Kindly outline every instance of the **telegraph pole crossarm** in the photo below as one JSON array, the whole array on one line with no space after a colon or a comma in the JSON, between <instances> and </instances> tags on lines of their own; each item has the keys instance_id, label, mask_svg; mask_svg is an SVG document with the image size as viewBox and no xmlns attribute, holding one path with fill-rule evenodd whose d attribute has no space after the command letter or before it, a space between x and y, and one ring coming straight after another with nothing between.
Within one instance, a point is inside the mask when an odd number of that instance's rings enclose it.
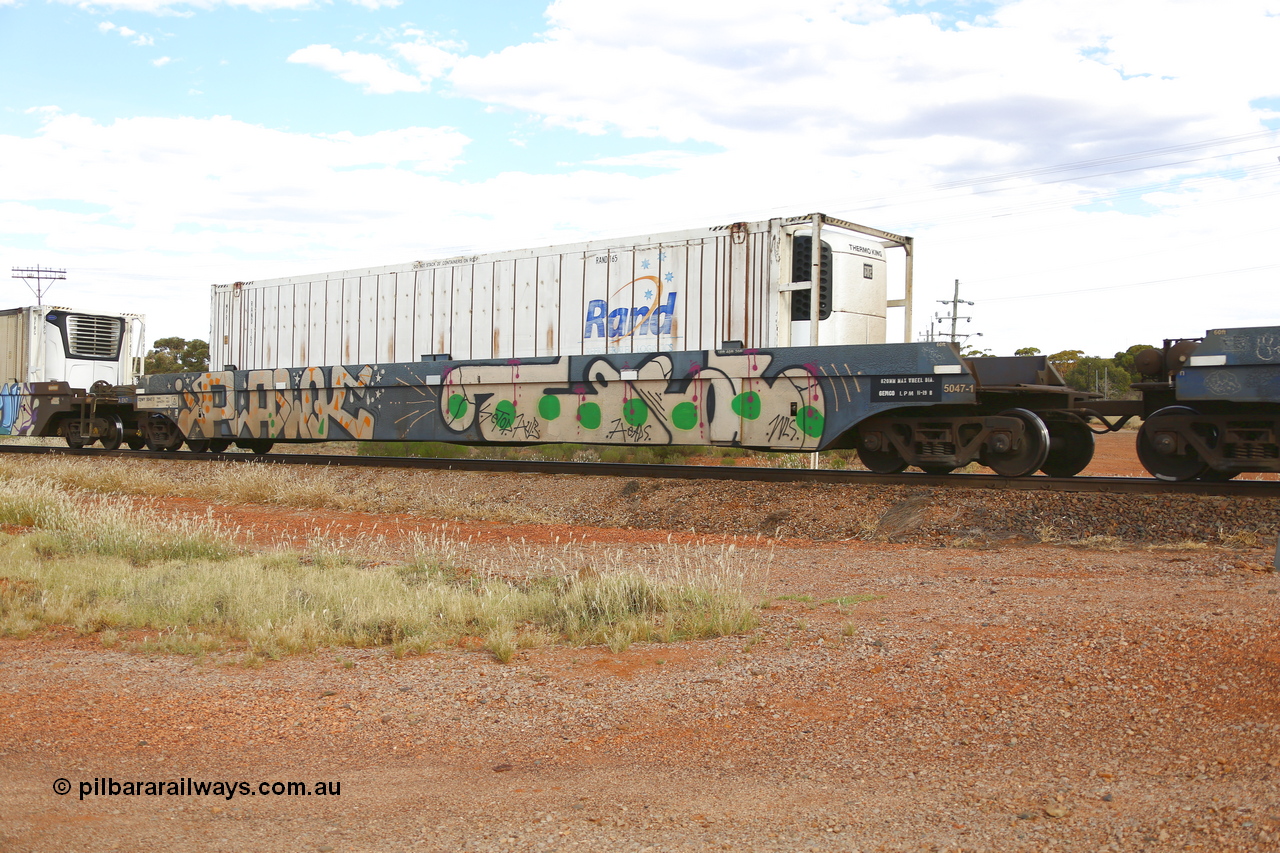
<instances>
[{"instance_id":1,"label":"telegraph pole crossarm","mask_svg":"<svg viewBox=\"0 0 1280 853\"><path fill-rule=\"evenodd\" d=\"M33 268L11 268L13 278L21 279L35 295L37 300L37 306L42 306L44 293L50 288L44 287L44 282L49 281L66 280L66 269L59 270L43 268L38 265ZM34 287L28 279L35 279Z\"/></svg>"},{"instance_id":2,"label":"telegraph pole crossarm","mask_svg":"<svg viewBox=\"0 0 1280 853\"><path fill-rule=\"evenodd\" d=\"M952 344L956 343L959 337L968 337L957 335L957 321L961 319L971 323L972 317L966 316L962 317L958 315L958 309L960 304L972 306L976 303L959 299L959 292L960 281L956 279L954 285L953 299L949 300L936 300L941 304L950 306L951 310L950 315L938 316L939 321L950 320L951 325L950 340Z\"/></svg>"}]
</instances>

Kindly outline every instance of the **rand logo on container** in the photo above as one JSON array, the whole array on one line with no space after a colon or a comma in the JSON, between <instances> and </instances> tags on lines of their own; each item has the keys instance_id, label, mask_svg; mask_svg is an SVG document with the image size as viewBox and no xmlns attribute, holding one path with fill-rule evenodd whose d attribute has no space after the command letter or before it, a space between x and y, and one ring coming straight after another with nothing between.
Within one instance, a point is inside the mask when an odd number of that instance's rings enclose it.
<instances>
[{"instance_id":1,"label":"rand logo on container","mask_svg":"<svg viewBox=\"0 0 1280 853\"><path fill-rule=\"evenodd\" d=\"M597 299L588 301L583 332L583 339L595 337L613 339L631 336L658 335L670 335L678 297L677 291L668 291L664 294L659 286L656 291L650 290L643 293L649 303L631 307L618 307L611 310L607 300Z\"/></svg>"}]
</instances>

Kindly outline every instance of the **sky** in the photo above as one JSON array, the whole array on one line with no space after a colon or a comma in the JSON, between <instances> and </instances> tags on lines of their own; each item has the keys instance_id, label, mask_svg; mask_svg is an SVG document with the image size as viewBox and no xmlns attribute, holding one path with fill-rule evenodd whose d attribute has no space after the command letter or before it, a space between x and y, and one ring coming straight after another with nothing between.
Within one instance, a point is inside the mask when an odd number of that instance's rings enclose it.
<instances>
[{"instance_id":1,"label":"sky","mask_svg":"<svg viewBox=\"0 0 1280 853\"><path fill-rule=\"evenodd\" d=\"M38 266L67 270L44 301L74 308L146 313L149 337L207 338L210 285L697 227L821 212L916 239L914 337L948 313L957 279L967 345L1004 356L1023 346L1100 355L1218 328L1280 324L1280 0L1181 0L818 0L803 4L761 0L475 0L469 3L398 0L0 0L0 271ZM25 281L8 278L2 307L35 304Z\"/></svg>"}]
</instances>

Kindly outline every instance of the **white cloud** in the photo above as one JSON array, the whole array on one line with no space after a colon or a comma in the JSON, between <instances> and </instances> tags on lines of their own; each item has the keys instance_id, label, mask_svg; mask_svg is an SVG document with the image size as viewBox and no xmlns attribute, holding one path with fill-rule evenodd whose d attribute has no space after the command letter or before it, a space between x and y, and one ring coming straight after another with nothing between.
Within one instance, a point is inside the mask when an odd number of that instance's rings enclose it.
<instances>
[{"instance_id":1,"label":"white cloud","mask_svg":"<svg viewBox=\"0 0 1280 853\"><path fill-rule=\"evenodd\" d=\"M614 233L732 218L753 218L827 208L888 229L910 229L922 237L917 267L922 306L956 276L992 300L1028 291L1023 270L1038 269L1034 290L1047 293L1078 287L1081 275L1106 287L1174 276L1189 265L1215 270L1207 255L1191 259L1168 250L1134 261L1130 237L1165 246L1205 239L1203 234L1266 223L1265 200L1252 199L1241 181L1220 181L1220 220L1210 227L1176 184L1204 171L1247 162L1238 156L1157 168L1180 157L1133 160L1134 173L1085 178L1103 167L937 192L929 187L958 179L1096 158L1258 130L1273 111L1248 107L1251 100L1279 95L1267 45L1280 42L1280 2L1246 0L1209 19L1196 3L1165 3L1156 17L1144 0L1017 0L970 21L949 19L955 4L822 1L802 8L769 0L613 0L555 0L548 9L545 35L480 57L422 36L387 50L458 95L586 134L710 143L720 153L671 155L662 141L647 153L595 158L587 164L599 169L657 166L670 172L643 178L601 174L588 194L574 176L502 176L496 180L547 199L553 185L566 221L614 222ZM1150 288L1103 291L1116 316L1096 317L1097 300L992 301L987 309L988 340L997 347L1027 328L1026 310L1063 318L1063 328L1040 335L1127 334L1122 324L1142 315L1180 335L1197 331L1173 328L1185 313L1178 299L1152 303ZM1223 145L1189 154L1185 160L1241 149ZM1262 258L1263 250L1250 246L1242 267ZM1277 188L1275 175L1261 174L1265 192ZM1114 260L1080 270L1081 261L1100 257ZM1095 213L1072 209L1093 201L1101 205Z\"/></svg>"},{"instance_id":2,"label":"white cloud","mask_svg":"<svg viewBox=\"0 0 1280 853\"><path fill-rule=\"evenodd\" d=\"M42 263L64 262L86 289L77 307L122 307L109 293L131 293L129 309L154 314L152 328L203 338L206 318L189 306L204 303L209 282L254 276L269 268L282 272L334 260L355 264L383 258L412 259L430 237L436 210L452 210L463 192L437 177L456 163L469 140L453 129L416 127L370 134L296 135L227 118L136 118L104 123L46 107L43 128L34 138L0 135L0 162L24 162L22 174L6 180L6 203L0 206L0 246L22 239L40 241ZM85 212L59 212L68 203Z\"/></svg>"},{"instance_id":3,"label":"white cloud","mask_svg":"<svg viewBox=\"0 0 1280 853\"><path fill-rule=\"evenodd\" d=\"M424 91L428 86L423 81L396 69L383 57L351 51L345 52L326 44L314 44L296 51L288 57L288 62L309 65L319 68L335 75L346 82L362 85L366 93L381 94Z\"/></svg>"},{"instance_id":4,"label":"white cloud","mask_svg":"<svg viewBox=\"0 0 1280 853\"><path fill-rule=\"evenodd\" d=\"M397 43L392 46L399 55L413 66L421 79L428 82L443 75L446 71L454 66L459 58L458 52L463 46L454 42L430 42L421 37L412 42Z\"/></svg>"},{"instance_id":5,"label":"white cloud","mask_svg":"<svg viewBox=\"0 0 1280 853\"><path fill-rule=\"evenodd\" d=\"M98 24L98 30L103 33L109 33L114 32L122 37L132 39L131 43L136 46L154 46L154 41L153 37L147 34L139 34L138 31L126 26L118 26L111 22L107 21L103 21Z\"/></svg>"},{"instance_id":6,"label":"white cloud","mask_svg":"<svg viewBox=\"0 0 1280 853\"><path fill-rule=\"evenodd\" d=\"M1108 353L1140 340L1203 333L1202 323L1226 326L1267 322L1278 271L1230 272L1274 263L1274 200L1280 193L1275 153L1216 155L1277 144L1273 137L1064 172L1023 174L1024 170L1257 131L1277 111L1248 103L1280 95L1270 45L1280 42L1280 0L1238 0L1204 16L1202 4L1167 1L1157 17L1139 0L1017 0L969 22L944 18L957 4L823 1L799 7L770 0L559 0L549 6L547 33L488 55L468 55L464 45L406 28L363 44L364 54L317 43L290 56L374 93L444 90L517 117L511 140L537 156L539 122L604 136L601 155L584 156L580 145L538 175L513 170L457 181L447 170L464 154L466 136L450 129L402 128L375 133L291 134L225 119L131 119L105 125L41 107L46 129L33 141L0 136L0 162L35 163L0 212L0 232L42 238L52 253L41 262L99 270L105 288L142 295L136 270L147 269L158 295L175 286L203 304L208 283L446 256L462 249L499 249L823 211L917 237L917 328L959 277L984 345L1003 353L1023 345ZM203 315L156 299L153 330L202 337ZM35 203L40 198L81 198L107 213L56 213ZM291 0L264 0L258 8L287 7Z\"/></svg>"},{"instance_id":7,"label":"white cloud","mask_svg":"<svg viewBox=\"0 0 1280 853\"><path fill-rule=\"evenodd\" d=\"M446 74L458 61L465 45L455 41L434 39L415 29L405 28L400 35L411 37L412 41L391 42L390 49L399 59L413 67L416 75L407 74L397 68L393 60L374 53L344 52L330 45L314 44L297 51L288 58L290 62L314 66L337 76L344 81L364 86L367 93L382 94L397 92L424 92L429 90L432 81Z\"/></svg>"},{"instance_id":8,"label":"white cloud","mask_svg":"<svg viewBox=\"0 0 1280 853\"><path fill-rule=\"evenodd\" d=\"M162 67L172 62L172 58L168 56L163 56L151 61L155 67Z\"/></svg>"},{"instance_id":9,"label":"white cloud","mask_svg":"<svg viewBox=\"0 0 1280 853\"><path fill-rule=\"evenodd\" d=\"M1050 0L1022 0L996 10L990 26L945 27L923 14L890 15L885 3L816 3L801 7L764 0L671 0L599 2L592 0L556 0L548 9L550 28L543 38L486 55L458 59L449 78L455 93L542 116L550 123L586 132L709 142L730 147L779 144L802 137L808 147L848 156L935 136L980 142L975 155L992 169L1023 161L1078 158L1079 154L1176 134L1201 137L1247 129L1245 113L1224 122L1223 97L1242 103L1275 90L1266 45L1280 39L1280 17L1265 18L1259 10L1280 8L1273 0L1250 0L1209 18L1196 3L1168 3L1157 17L1139 0L1082 0L1065 7ZM1241 33L1249 47L1236 48Z\"/></svg>"}]
</instances>

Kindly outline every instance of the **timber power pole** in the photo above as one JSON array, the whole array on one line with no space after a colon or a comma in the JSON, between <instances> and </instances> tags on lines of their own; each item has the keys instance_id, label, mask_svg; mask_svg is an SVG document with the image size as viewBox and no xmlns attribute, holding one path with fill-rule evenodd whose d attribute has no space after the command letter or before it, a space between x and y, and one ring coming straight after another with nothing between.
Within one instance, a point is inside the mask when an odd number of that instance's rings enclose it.
<instances>
[{"instance_id":1,"label":"timber power pole","mask_svg":"<svg viewBox=\"0 0 1280 853\"><path fill-rule=\"evenodd\" d=\"M21 279L36 296L38 307L42 307L44 294L49 288L43 283L66 279L66 270L56 270L44 268L37 266L33 268L11 268L12 278ZM36 280L33 287L31 279Z\"/></svg>"},{"instance_id":2,"label":"timber power pole","mask_svg":"<svg viewBox=\"0 0 1280 853\"><path fill-rule=\"evenodd\" d=\"M950 341L954 344L970 336L966 334L962 335L957 333L957 324L960 319L971 323L972 316L960 316L958 313L960 305L974 306L975 302L959 299L959 292L960 282L956 278L954 285L953 298L949 300L937 300L941 305L950 306L950 315L939 315L935 318L940 322L950 321Z\"/></svg>"}]
</instances>

